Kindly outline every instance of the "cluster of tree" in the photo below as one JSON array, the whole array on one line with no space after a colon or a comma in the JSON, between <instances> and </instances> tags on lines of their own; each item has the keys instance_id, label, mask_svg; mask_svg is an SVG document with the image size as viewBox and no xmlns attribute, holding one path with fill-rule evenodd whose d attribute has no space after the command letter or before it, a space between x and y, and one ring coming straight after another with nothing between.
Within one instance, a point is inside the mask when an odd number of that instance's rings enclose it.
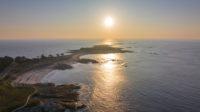
<instances>
[{"instance_id":1,"label":"cluster of tree","mask_svg":"<svg viewBox=\"0 0 200 112\"><path fill-rule=\"evenodd\" d=\"M24 56L18 56L15 58L15 62L19 64L30 62L38 62L42 59L45 59L49 57L47 57L43 54L42 55L37 57L38 58L33 58L31 59Z\"/></svg>"},{"instance_id":2,"label":"cluster of tree","mask_svg":"<svg viewBox=\"0 0 200 112\"><path fill-rule=\"evenodd\" d=\"M1 72L13 62L15 60L11 57L6 56L4 57L0 57L0 72Z\"/></svg>"},{"instance_id":3,"label":"cluster of tree","mask_svg":"<svg viewBox=\"0 0 200 112\"><path fill-rule=\"evenodd\" d=\"M56 54L57 57L62 56L64 56L64 53L60 53L62 54Z\"/></svg>"},{"instance_id":4,"label":"cluster of tree","mask_svg":"<svg viewBox=\"0 0 200 112\"><path fill-rule=\"evenodd\" d=\"M17 56L15 59L15 62L21 64L19 63L30 62L32 60L28 58L24 57L26 56L19 57L21 56Z\"/></svg>"},{"instance_id":5,"label":"cluster of tree","mask_svg":"<svg viewBox=\"0 0 200 112\"><path fill-rule=\"evenodd\" d=\"M37 57L42 59L49 58L54 58L54 56L50 54L51 55L46 56L43 54L39 57ZM56 57L64 56L64 53L58 54L57 52Z\"/></svg>"},{"instance_id":6,"label":"cluster of tree","mask_svg":"<svg viewBox=\"0 0 200 112\"><path fill-rule=\"evenodd\" d=\"M1 72L13 62L15 62L19 64L30 62L38 62L42 59L53 58L55 57L52 55L46 56L43 54L40 56L39 56L36 58L31 59L24 56L17 56L16 58L8 57L10 56L0 57L0 72ZM62 56L64 56L64 53L60 53L62 54L56 54L57 57Z\"/></svg>"}]
</instances>

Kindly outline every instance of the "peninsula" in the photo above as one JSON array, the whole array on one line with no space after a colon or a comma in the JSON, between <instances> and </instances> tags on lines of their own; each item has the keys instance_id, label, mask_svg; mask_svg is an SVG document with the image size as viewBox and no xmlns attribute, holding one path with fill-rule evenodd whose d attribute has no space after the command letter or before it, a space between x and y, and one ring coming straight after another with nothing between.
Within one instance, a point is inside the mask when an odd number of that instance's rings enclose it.
<instances>
[{"instance_id":1,"label":"peninsula","mask_svg":"<svg viewBox=\"0 0 200 112\"><path fill-rule=\"evenodd\" d=\"M114 47L107 45L96 45L88 48L81 48L77 50L71 50L69 55L64 55L64 53L58 54L55 56L51 55L47 56L41 55L40 57L31 59L24 57L18 57L14 58L6 56L0 58L0 97L1 95L0 102L0 111L24 112L31 111L43 112L56 111L65 111L66 109L70 111L74 111L78 109L86 108L86 105L79 103L79 97L78 99L79 94L77 90L81 88L81 86L72 84L64 85L56 85L52 83L41 83L41 79L47 74L52 71L56 69L63 70L69 69L73 69L73 64L78 63L85 63L83 64L91 63L95 64L99 62L92 59L83 59L79 57L89 54L97 54L116 53L120 53L133 52L121 49L123 48Z\"/></svg>"}]
</instances>

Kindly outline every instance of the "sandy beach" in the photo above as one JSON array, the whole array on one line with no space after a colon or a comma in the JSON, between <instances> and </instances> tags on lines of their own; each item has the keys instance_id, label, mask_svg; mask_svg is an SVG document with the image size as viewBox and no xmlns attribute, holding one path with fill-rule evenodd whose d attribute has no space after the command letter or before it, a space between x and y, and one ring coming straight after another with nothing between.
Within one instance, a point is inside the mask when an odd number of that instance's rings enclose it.
<instances>
[{"instance_id":1,"label":"sandy beach","mask_svg":"<svg viewBox=\"0 0 200 112\"><path fill-rule=\"evenodd\" d=\"M69 56L70 58L66 60L56 62L51 65L43 67L36 68L26 72L22 74L13 81L12 84L34 84L41 83L42 78L49 73L54 70L55 70L55 66L58 64L62 63L63 64L71 65L71 66L76 63L77 63L77 62L80 58L81 55L84 55L82 54L77 54L75 53Z\"/></svg>"}]
</instances>

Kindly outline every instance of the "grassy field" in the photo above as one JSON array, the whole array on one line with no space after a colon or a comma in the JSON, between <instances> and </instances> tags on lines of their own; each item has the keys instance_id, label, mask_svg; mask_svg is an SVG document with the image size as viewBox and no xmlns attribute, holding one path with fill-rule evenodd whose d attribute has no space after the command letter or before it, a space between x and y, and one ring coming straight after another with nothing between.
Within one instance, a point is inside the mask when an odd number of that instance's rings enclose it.
<instances>
[{"instance_id":1,"label":"grassy field","mask_svg":"<svg viewBox=\"0 0 200 112\"><path fill-rule=\"evenodd\" d=\"M24 103L25 103L28 96L29 95L32 93L33 93L34 89L33 87L13 87L10 85L10 81L8 80L1 80L0 83L0 112L7 112L11 111L16 108L20 106L24 105Z\"/></svg>"}]
</instances>

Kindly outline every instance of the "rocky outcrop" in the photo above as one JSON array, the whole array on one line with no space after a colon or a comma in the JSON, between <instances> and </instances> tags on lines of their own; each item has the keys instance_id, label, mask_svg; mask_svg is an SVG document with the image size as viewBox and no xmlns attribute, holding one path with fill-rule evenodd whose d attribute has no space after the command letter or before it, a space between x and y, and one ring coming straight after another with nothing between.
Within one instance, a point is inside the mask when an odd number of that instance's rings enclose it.
<instances>
[{"instance_id":1,"label":"rocky outcrop","mask_svg":"<svg viewBox=\"0 0 200 112\"><path fill-rule=\"evenodd\" d=\"M98 63L98 61L91 59L81 59L77 60L77 62L85 64L91 63L95 64L93 63Z\"/></svg>"},{"instance_id":2,"label":"rocky outcrop","mask_svg":"<svg viewBox=\"0 0 200 112\"><path fill-rule=\"evenodd\" d=\"M74 68L70 65L60 63L56 65L55 64L54 69L63 70L70 69Z\"/></svg>"}]
</instances>

